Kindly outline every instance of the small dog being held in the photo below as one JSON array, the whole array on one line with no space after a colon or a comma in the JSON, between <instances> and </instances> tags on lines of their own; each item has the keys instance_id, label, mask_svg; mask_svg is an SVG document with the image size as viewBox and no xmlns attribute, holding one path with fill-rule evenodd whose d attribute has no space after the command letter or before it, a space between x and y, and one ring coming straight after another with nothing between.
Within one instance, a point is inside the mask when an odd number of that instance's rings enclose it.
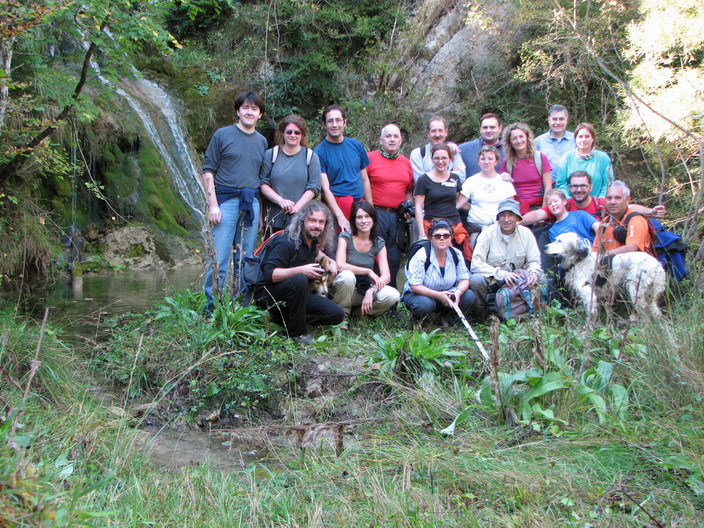
<instances>
[{"instance_id":1,"label":"small dog being held","mask_svg":"<svg viewBox=\"0 0 704 528\"><path fill-rule=\"evenodd\" d=\"M330 259L323 256L315 260L319 264L321 273L318 277L309 280L309 285L311 293L320 295L324 297L328 297L330 285L332 284L334 278L334 274L330 266Z\"/></svg>"},{"instance_id":2,"label":"small dog being held","mask_svg":"<svg viewBox=\"0 0 704 528\"><path fill-rule=\"evenodd\" d=\"M547 254L561 257L563 268L566 272L565 282L570 290L586 309L595 315L598 311L598 304L613 298L613 294L618 288L625 291L637 314L644 313L654 317L662 315L658 306L659 298L666 288L666 273L657 259L644 252L629 252L613 256L611 267L608 271L606 282L601 286L593 284L595 277L596 253L591 250L591 246L587 241L580 239L576 233L563 233L553 242L544 246Z\"/></svg>"}]
</instances>

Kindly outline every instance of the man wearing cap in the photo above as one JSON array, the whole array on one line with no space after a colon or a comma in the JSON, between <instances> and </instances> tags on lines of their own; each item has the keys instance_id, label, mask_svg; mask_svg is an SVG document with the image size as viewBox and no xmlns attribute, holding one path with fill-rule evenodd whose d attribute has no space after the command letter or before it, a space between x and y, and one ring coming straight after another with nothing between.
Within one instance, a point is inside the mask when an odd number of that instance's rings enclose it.
<instances>
[{"instance_id":1,"label":"man wearing cap","mask_svg":"<svg viewBox=\"0 0 704 528\"><path fill-rule=\"evenodd\" d=\"M403 139L399 127L394 124L388 124L381 130L380 139L380 149L368 153L370 164L366 167L372 192L373 204L376 209L378 234L383 238L385 242L391 275L390 286L396 288L396 277L400 268L401 252L397 243L397 232L398 224L397 211L402 202L412 200L413 180L412 168L409 159L400 153L400 149Z\"/></svg>"},{"instance_id":2,"label":"man wearing cap","mask_svg":"<svg viewBox=\"0 0 704 528\"><path fill-rule=\"evenodd\" d=\"M503 286L513 286L519 277L515 270L524 269L529 273L527 287L535 285L541 277L540 255L535 238L529 229L517 223L522 219L519 203L511 198L501 202L498 207L497 222L486 228L478 236L472 259L470 286L476 295L475 310L476 315L485 315L487 306L486 298L489 293L493 293Z\"/></svg>"}]
</instances>

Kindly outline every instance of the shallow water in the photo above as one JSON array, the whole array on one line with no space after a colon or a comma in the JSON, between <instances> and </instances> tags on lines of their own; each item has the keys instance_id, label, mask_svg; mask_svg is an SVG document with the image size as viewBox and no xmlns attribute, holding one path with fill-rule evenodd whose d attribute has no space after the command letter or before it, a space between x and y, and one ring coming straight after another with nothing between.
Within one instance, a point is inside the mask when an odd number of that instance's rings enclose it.
<instances>
[{"instance_id":1,"label":"shallow water","mask_svg":"<svg viewBox=\"0 0 704 528\"><path fill-rule=\"evenodd\" d=\"M62 341L79 349L84 357L90 357L92 350L92 343L101 339L101 328L106 317L131 312L139 313L152 309L169 295L189 288L197 292L202 286L202 267L159 271L132 271L118 274L102 275L88 275L77 281L68 279L54 283L30 296L27 300L31 311L41 318L45 308L49 307L49 323L62 329ZM161 466L175 469L191 464L205 464L214 469L226 472L241 470L251 463L261 458L263 451L254 446L227 441L201 430L184 428L145 428L143 441L153 460ZM92 375L81 378L96 399L117 413L123 412L122 394Z\"/></svg>"}]
</instances>

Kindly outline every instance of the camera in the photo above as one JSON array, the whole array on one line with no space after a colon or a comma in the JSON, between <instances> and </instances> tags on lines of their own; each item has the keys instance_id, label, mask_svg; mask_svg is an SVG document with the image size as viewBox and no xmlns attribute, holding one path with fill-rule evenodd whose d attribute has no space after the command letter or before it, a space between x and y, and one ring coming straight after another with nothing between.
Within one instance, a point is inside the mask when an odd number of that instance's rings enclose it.
<instances>
[{"instance_id":1,"label":"camera","mask_svg":"<svg viewBox=\"0 0 704 528\"><path fill-rule=\"evenodd\" d=\"M411 223L415 217L415 203L409 200L407 200L402 202L399 206L397 210L397 214L400 219L405 222ZM405 215L408 214L408 217Z\"/></svg>"}]
</instances>

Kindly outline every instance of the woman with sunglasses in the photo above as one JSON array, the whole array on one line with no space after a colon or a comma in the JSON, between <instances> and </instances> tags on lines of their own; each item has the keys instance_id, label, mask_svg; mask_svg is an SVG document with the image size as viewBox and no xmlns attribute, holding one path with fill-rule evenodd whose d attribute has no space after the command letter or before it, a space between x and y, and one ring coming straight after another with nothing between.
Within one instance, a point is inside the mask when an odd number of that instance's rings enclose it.
<instances>
[{"instance_id":1,"label":"woman with sunglasses","mask_svg":"<svg viewBox=\"0 0 704 528\"><path fill-rule=\"evenodd\" d=\"M307 122L297 114L290 114L280 121L275 134L276 146L266 152L260 173L260 190L264 197L263 218L265 229L265 237L276 231L286 228L290 222L292 216L306 204L317 196L321 187L320 161L317 155L307 147Z\"/></svg>"},{"instance_id":2,"label":"woman with sunglasses","mask_svg":"<svg viewBox=\"0 0 704 528\"><path fill-rule=\"evenodd\" d=\"M453 226L446 219L434 219L428 229L429 245L421 248L413 255L408 263L406 272L407 278L402 300L415 321L420 321L435 314L439 315L446 323L453 324L459 320L451 302L458 304L463 313L467 314L475 302L475 294L469 289L470 275L461 252L452 246Z\"/></svg>"},{"instance_id":3,"label":"woman with sunglasses","mask_svg":"<svg viewBox=\"0 0 704 528\"><path fill-rule=\"evenodd\" d=\"M369 202L358 200L352 203L350 218L351 233L343 230L339 236L336 257L339 272L333 283L334 289L334 302L340 306L348 318L353 308L360 307L360 316L380 314L395 306L399 302L400 294L396 289L388 285L390 281L390 271L384 239L378 236L376 208Z\"/></svg>"},{"instance_id":4,"label":"woman with sunglasses","mask_svg":"<svg viewBox=\"0 0 704 528\"><path fill-rule=\"evenodd\" d=\"M437 218L445 218L453 227L453 241L463 254L463 258L470 262L472 253L468 234L462 223L456 204L461 189L460 178L455 174L450 172L449 168L454 156L449 146L443 142L431 147L431 157L434 168L430 171L420 176L415 184L414 193L417 225L420 238L424 238L432 219Z\"/></svg>"}]
</instances>

